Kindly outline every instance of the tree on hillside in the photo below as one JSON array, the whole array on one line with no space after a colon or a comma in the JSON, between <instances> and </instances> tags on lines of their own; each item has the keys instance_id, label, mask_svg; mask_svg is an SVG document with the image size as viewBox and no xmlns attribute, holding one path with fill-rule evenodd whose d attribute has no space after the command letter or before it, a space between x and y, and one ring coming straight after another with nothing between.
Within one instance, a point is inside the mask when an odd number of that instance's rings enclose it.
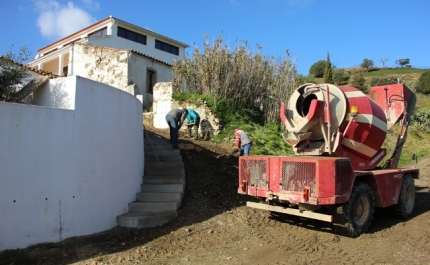
<instances>
[{"instance_id":1,"label":"tree on hillside","mask_svg":"<svg viewBox=\"0 0 430 265\"><path fill-rule=\"evenodd\" d=\"M325 65L326 65L326 61L325 60L321 60L316 62L310 67L309 73L317 78L319 78L323 77L324 73Z\"/></svg>"},{"instance_id":2,"label":"tree on hillside","mask_svg":"<svg viewBox=\"0 0 430 265\"><path fill-rule=\"evenodd\" d=\"M378 61L381 63L383 68L385 68L385 64L389 59L389 57L383 57L385 58L380 58Z\"/></svg>"},{"instance_id":3,"label":"tree on hillside","mask_svg":"<svg viewBox=\"0 0 430 265\"><path fill-rule=\"evenodd\" d=\"M430 94L430 69L421 74L421 75L415 88L417 92L425 94Z\"/></svg>"},{"instance_id":4,"label":"tree on hillside","mask_svg":"<svg viewBox=\"0 0 430 265\"><path fill-rule=\"evenodd\" d=\"M0 101L4 101L8 102L13 101L14 97L18 91L18 87L23 86L23 80L29 76L28 69L19 64L22 64L29 59L30 54L26 46L22 47L17 55L12 52L13 44L6 53L0 60Z\"/></svg>"},{"instance_id":5,"label":"tree on hillside","mask_svg":"<svg viewBox=\"0 0 430 265\"><path fill-rule=\"evenodd\" d=\"M323 77L325 83L333 83L332 74L333 76L332 66L330 60L330 56L328 52L327 55L327 59L325 63L325 65Z\"/></svg>"},{"instance_id":6,"label":"tree on hillside","mask_svg":"<svg viewBox=\"0 0 430 265\"><path fill-rule=\"evenodd\" d=\"M351 85L356 88L360 89L363 93L367 94L368 92L368 88L366 85L366 81L362 73L360 73L352 76L351 81Z\"/></svg>"},{"instance_id":7,"label":"tree on hillside","mask_svg":"<svg viewBox=\"0 0 430 265\"><path fill-rule=\"evenodd\" d=\"M284 59L280 60L262 55L260 46L255 54L251 53L245 40L241 45L235 45L234 52L224 43L221 35L211 44L206 35L202 51L196 46L192 52L192 57L176 61L173 67L174 77L174 85L178 92L183 85L188 92L210 95L213 99L215 108L226 102L231 105L240 106L242 110L253 114L256 109L263 110L265 123L279 120L279 106L281 102L287 102L289 96L299 84L295 62L291 61L288 49Z\"/></svg>"},{"instance_id":8,"label":"tree on hillside","mask_svg":"<svg viewBox=\"0 0 430 265\"><path fill-rule=\"evenodd\" d=\"M367 69L367 71L370 71L368 70L374 67L374 63L373 60L365 58L364 60L363 58L363 62L359 65L363 68Z\"/></svg>"},{"instance_id":9,"label":"tree on hillside","mask_svg":"<svg viewBox=\"0 0 430 265\"><path fill-rule=\"evenodd\" d=\"M402 67L410 63L410 61L407 57L406 59L399 59L394 62Z\"/></svg>"}]
</instances>

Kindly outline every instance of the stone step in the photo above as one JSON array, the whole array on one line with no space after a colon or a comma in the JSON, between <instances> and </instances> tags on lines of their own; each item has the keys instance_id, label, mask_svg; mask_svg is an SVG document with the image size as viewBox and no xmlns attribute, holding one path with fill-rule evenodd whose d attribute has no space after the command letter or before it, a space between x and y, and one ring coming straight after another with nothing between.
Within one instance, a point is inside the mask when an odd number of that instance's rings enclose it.
<instances>
[{"instance_id":1,"label":"stone step","mask_svg":"<svg viewBox=\"0 0 430 265\"><path fill-rule=\"evenodd\" d=\"M150 202L175 201L179 201L183 198L183 194L179 192L140 192L136 194L136 201L145 202Z\"/></svg>"},{"instance_id":2,"label":"stone step","mask_svg":"<svg viewBox=\"0 0 430 265\"><path fill-rule=\"evenodd\" d=\"M160 213L155 214L133 213L129 213L121 215L116 217L117 223L120 227L135 228L139 229L143 228L147 228L156 227L170 222L174 220L178 217L178 214L175 210L170 212Z\"/></svg>"},{"instance_id":3,"label":"stone step","mask_svg":"<svg viewBox=\"0 0 430 265\"><path fill-rule=\"evenodd\" d=\"M160 170L167 169L173 169L171 168L178 169L183 169L184 167L184 166L183 162L156 162L146 161L145 164L145 170L155 170L162 169Z\"/></svg>"},{"instance_id":4,"label":"stone step","mask_svg":"<svg viewBox=\"0 0 430 265\"><path fill-rule=\"evenodd\" d=\"M182 162L182 156L168 156L158 155L157 153L157 156L153 155L148 155L145 151L145 163L150 162Z\"/></svg>"},{"instance_id":5,"label":"stone step","mask_svg":"<svg viewBox=\"0 0 430 265\"><path fill-rule=\"evenodd\" d=\"M147 169L145 168L144 172L144 176L169 176L167 175L176 176L185 176L185 170L184 168L176 167L178 168L174 168L156 169Z\"/></svg>"},{"instance_id":6,"label":"stone step","mask_svg":"<svg viewBox=\"0 0 430 265\"><path fill-rule=\"evenodd\" d=\"M185 183L185 176L177 176L179 175L173 176L168 175L166 176L151 176L147 175L149 176L143 176L143 180L142 183L145 184L181 184Z\"/></svg>"},{"instance_id":7,"label":"stone step","mask_svg":"<svg viewBox=\"0 0 430 265\"><path fill-rule=\"evenodd\" d=\"M180 205L178 201L174 201L152 202L139 202L135 202L129 203L128 208L129 206L129 212L132 213L146 213L150 214L161 213L167 212L176 211Z\"/></svg>"},{"instance_id":8,"label":"stone step","mask_svg":"<svg viewBox=\"0 0 430 265\"><path fill-rule=\"evenodd\" d=\"M163 156L179 156L180 154L180 150L178 149L174 149L176 150L155 150L155 153L154 150L145 150L145 155L154 156L152 155Z\"/></svg>"},{"instance_id":9,"label":"stone step","mask_svg":"<svg viewBox=\"0 0 430 265\"><path fill-rule=\"evenodd\" d=\"M141 185L141 191L144 192L178 192L183 193L184 191L184 183L178 184L180 183L168 184L152 184L146 183Z\"/></svg>"}]
</instances>

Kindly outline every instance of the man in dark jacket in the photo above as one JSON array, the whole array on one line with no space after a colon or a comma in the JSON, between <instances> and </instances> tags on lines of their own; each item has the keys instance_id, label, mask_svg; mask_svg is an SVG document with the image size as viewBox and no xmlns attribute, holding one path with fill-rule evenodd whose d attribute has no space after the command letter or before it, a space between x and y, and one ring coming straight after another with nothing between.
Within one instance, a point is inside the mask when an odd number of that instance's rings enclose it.
<instances>
[{"instance_id":1,"label":"man in dark jacket","mask_svg":"<svg viewBox=\"0 0 430 265\"><path fill-rule=\"evenodd\" d=\"M174 150L179 148L178 146L179 130L181 127L188 113L187 109L183 108L179 108L177 109L173 109L167 113L166 117L166 121L169 127L170 131L170 141Z\"/></svg>"}]
</instances>

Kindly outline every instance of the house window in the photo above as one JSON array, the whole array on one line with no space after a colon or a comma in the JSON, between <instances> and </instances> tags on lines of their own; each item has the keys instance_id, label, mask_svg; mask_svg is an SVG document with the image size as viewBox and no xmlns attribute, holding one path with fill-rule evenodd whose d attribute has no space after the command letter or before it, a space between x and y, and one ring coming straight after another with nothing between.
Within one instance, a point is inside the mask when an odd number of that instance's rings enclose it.
<instances>
[{"instance_id":1,"label":"house window","mask_svg":"<svg viewBox=\"0 0 430 265\"><path fill-rule=\"evenodd\" d=\"M179 55L179 48L175 46L168 44L158 40L156 40L155 43L155 48L161 50L175 55Z\"/></svg>"},{"instance_id":2,"label":"house window","mask_svg":"<svg viewBox=\"0 0 430 265\"><path fill-rule=\"evenodd\" d=\"M133 41L141 44L146 45L146 36L132 31L126 29L121 27L118 27L118 29L117 36Z\"/></svg>"},{"instance_id":3,"label":"house window","mask_svg":"<svg viewBox=\"0 0 430 265\"><path fill-rule=\"evenodd\" d=\"M101 29L96 31L89 34L88 33L88 38L99 37L108 35L107 34L107 27L105 27Z\"/></svg>"},{"instance_id":4,"label":"house window","mask_svg":"<svg viewBox=\"0 0 430 265\"><path fill-rule=\"evenodd\" d=\"M154 71L150 70L148 70L147 73L147 80L148 88L147 90L149 94L153 94L153 88L156 82L156 73Z\"/></svg>"}]
</instances>

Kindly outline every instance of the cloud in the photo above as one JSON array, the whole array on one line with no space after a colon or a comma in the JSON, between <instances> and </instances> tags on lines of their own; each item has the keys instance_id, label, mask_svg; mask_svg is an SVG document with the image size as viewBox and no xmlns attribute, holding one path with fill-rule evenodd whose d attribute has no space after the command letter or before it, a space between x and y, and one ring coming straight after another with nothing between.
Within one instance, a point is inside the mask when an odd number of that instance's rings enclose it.
<instances>
[{"instance_id":1,"label":"cloud","mask_svg":"<svg viewBox=\"0 0 430 265\"><path fill-rule=\"evenodd\" d=\"M99 3L97 1L89 0L81 0L88 9L94 10L98 10L100 7Z\"/></svg>"},{"instance_id":2,"label":"cloud","mask_svg":"<svg viewBox=\"0 0 430 265\"><path fill-rule=\"evenodd\" d=\"M58 2L54 0L35 0L34 3L39 14L37 22L40 32L43 37L51 39L59 39L71 34L96 22L96 19L83 9L75 6L73 2L69 2L65 5L62 5ZM82 0L87 8L96 9L100 8L98 2L90 0Z\"/></svg>"}]
</instances>

